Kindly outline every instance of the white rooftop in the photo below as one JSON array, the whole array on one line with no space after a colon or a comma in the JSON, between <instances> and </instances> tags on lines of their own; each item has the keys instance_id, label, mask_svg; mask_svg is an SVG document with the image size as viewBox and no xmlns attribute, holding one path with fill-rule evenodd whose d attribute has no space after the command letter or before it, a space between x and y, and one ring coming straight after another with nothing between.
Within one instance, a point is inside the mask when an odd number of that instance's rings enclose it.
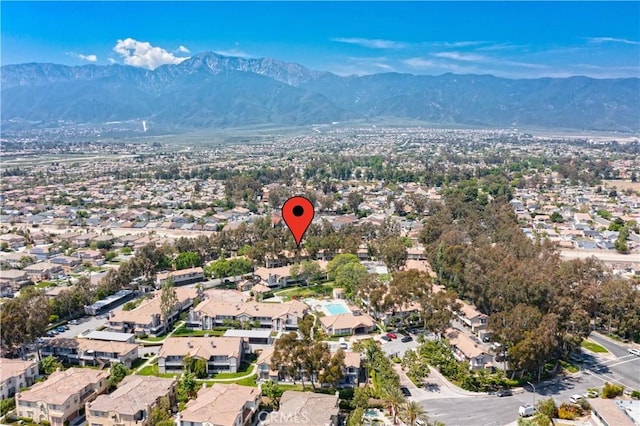
<instances>
[{"instance_id":1,"label":"white rooftop","mask_svg":"<svg viewBox=\"0 0 640 426\"><path fill-rule=\"evenodd\" d=\"M106 331L94 331L96 330L85 333L78 336L87 339L108 341L129 342L133 342L135 339L135 334Z\"/></svg>"},{"instance_id":2,"label":"white rooftop","mask_svg":"<svg viewBox=\"0 0 640 426\"><path fill-rule=\"evenodd\" d=\"M271 333L271 329L257 330L230 329L229 329L224 332L224 337L236 337L259 338L268 338Z\"/></svg>"}]
</instances>

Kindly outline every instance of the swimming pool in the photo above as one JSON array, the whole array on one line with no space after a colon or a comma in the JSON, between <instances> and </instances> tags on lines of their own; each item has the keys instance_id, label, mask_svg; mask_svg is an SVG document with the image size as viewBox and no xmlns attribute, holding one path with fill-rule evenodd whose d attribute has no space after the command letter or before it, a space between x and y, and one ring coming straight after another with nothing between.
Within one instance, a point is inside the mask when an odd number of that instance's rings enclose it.
<instances>
[{"instance_id":1,"label":"swimming pool","mask_svg":"<svg viewBox=\"0 0 640 426\"><path fill-rule=\"evenodd\" d=\"M324 307L328 312L331 315L347 314L351 312L343 303L331 303L324 305Z\"/></svg>"}]
</instances>

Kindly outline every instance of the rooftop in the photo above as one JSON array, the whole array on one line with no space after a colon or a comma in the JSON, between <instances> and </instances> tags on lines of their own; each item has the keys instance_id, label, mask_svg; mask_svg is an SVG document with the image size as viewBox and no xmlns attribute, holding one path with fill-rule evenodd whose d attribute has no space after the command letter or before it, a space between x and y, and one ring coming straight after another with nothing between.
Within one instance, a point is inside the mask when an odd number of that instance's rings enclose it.
<instances>
[{"instance_id":1,"label":"rooftop","mask_svg":"<svg viewBox=\"0 0 640 426\"><path fill-rule=\"evenodd\" d=\"M51 374L47 380L37 383L28 390L19 393L16 397L21 400L36 402L42 401L51 404L60 405L65 403L73 394L81 394L86 387L107 379L110 375L109 371L104 371L85 368L70 368L64 371L58 371Z\"/></svg>"},{"instance_id":2,"label":"rooftop","mask_svg":"<svg viewBox=\"0 0 640 426\"><path fill-rule=\"evenodd\" d=\"M260 393L259 389L252 387L242 386L234 384L222 384L216 383L212 387L200 389L196 399L188 402L185 409L181 413L181 417L183 421L202 423L207 422L222 426L233 426L238 415L242 415L245 404L250 401L255 401L258 397Z\"/></svg>"},{"instance_id":3,"label":"rooftop","mask_svg":"<svg viewBox=\"0 0 640 426\"><path fill-rule=\"evenodd\" d=\"M124 378L115 391L108 395L101 395L88 405L93 410L105 412L117 412L121 414L134 415L140 410L144 410L155 403L157 399L170 393L176 383L176 379L162 378L150 376L129 375Z\"/></svg>"}]
</instances>

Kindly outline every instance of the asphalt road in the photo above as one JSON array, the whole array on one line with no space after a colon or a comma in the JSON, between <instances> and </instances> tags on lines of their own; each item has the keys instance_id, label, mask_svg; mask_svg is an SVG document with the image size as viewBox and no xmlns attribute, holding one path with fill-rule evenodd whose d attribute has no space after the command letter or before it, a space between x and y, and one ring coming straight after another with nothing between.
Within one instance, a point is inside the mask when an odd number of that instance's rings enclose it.
<instances>
[{"instance_id":1,"label":"asphalt road","mask_svg":"<svg viewBox=\"0 0 640 426\"><path fill-rule=\"evenodd\" d=\"M597 378L590 375L580 374L559 378L543 383L537 383L535 395L530 386L523 390L516 390L513 396L501 397L483 394L470 395L464 391L458 394L445 385L437 384L438 380L432 373L427 380L430 383L437 382L428 395L410 388L415 397L410 397L421 403L426 410L430 420L438 420L449 426L466 426L470 425L503 426L517 421L519 405L530 404L545 398L552 397L559 406L563 402L568 402L571 395L586 393L588 388L601 386L602 382Z\"/></svg>"},{"instance_id":2,"label":"asphalt road","mask_svg":"<svg viewBox=\"0 0 640 426\"><path fill-rule=\"evenodd\" d=\"M640 357L633 355L628 352L629 345L619 343L605 337L597 333L592 333L589 338L606 348L610 353L605 355L596 354L584 351L587 355L584 364L585 372L594 376L601 380L624 385L626 389L640 390Z\"/></svg>"},{"instance_id":3,"label":"asphalt road","mask_svg":"<svg viewBox=\"0 0 640 426\"><path fill-rule=\"evenodd\" d=\"M601 388L605 381L622 384L627 388L640 389L640 357L628 353L628 345L621 344L595 333L590 338L608 349L611 353L603 354L594 354L586 351L581 371L568 376L561 376L535 385L535 393L530 385L515 391L513 396L499 398L493 395L473 394L454 387L433 371L425 381L431 385L427 388L416 388L400 370L401 385L407 386L412 393L411 399L420 402L426 410L430 420L439 420L449 426L465 426L473 424L491 426L502 426L516 423L518 416L518 407L523 404L533 404L541 399L552 397L559 406L563 402L568 402L570 397L575 394L585 394L588 388Z\"/></svg>"}]
</instances>

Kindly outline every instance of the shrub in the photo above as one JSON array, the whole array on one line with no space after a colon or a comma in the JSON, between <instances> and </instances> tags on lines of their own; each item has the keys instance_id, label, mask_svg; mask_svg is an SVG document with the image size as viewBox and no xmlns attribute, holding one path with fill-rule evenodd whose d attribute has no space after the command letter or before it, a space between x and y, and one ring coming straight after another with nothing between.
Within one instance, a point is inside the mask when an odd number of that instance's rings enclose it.
<instances>
[{"instance_id":1,"label":"shrub","mask_svg":"<svg viewBox=\"0 0 640 426\"><path fill-rule=\"evenodd\" d=\"M554 418L558 416L558 409L553 398L549 398L540 401L536 404L537 406L538 412L543 414L550 418Z\"/></svg>"},{"instance_id":2,"label":"shrub","mask_svg":"<svg viewBox=\"0 0 640 426\"><path fill-rule=\"evenodd\" d=\"M580 406L572 404L563 403L558 410L558 416L560 419L573 420L577 417L582 416L582 409Z\"/></svg>"},{"instance_id":3,"label":"shrub","mask_svg":"<svg viewBox=\"0 0 640 426\"><path fill-rule=\"evenodd\" d=\"M3 416L15 408L15 399L13 398L8 398L0 401L0 416Z\"/></svg>"},{"instance_id":4,"label":"shrub","mask_svg":"<svg viewBox=\"0 0 640 426\"><path fill-rule=\"evenodd\" d=\"M591 406L589 402L585 399L580 399L578 402L578 404L584 412L590 411L591 410Z\"/></svg>"},{"instance_id":5,"label":"shrub","mask_svg":"<svg viewBox=\"0 0 640 426\"><path fill-rule=\"evenodd\" d=\"M634 391L636 390L632 391L631 396L634 399L640 399L640 391Z\"/></svg>"},{"instance_id":6,"label":"shrub","mask_svg":"<svg viewBox=\"0 0 640 426\"><path fill-rule=\"evenodd\" d=\"M620 386L606 382L605 383L605 384L602 391L602 397L611 399L616 397L622 395L624 388Z\"/></svg>"}]
</instances>

